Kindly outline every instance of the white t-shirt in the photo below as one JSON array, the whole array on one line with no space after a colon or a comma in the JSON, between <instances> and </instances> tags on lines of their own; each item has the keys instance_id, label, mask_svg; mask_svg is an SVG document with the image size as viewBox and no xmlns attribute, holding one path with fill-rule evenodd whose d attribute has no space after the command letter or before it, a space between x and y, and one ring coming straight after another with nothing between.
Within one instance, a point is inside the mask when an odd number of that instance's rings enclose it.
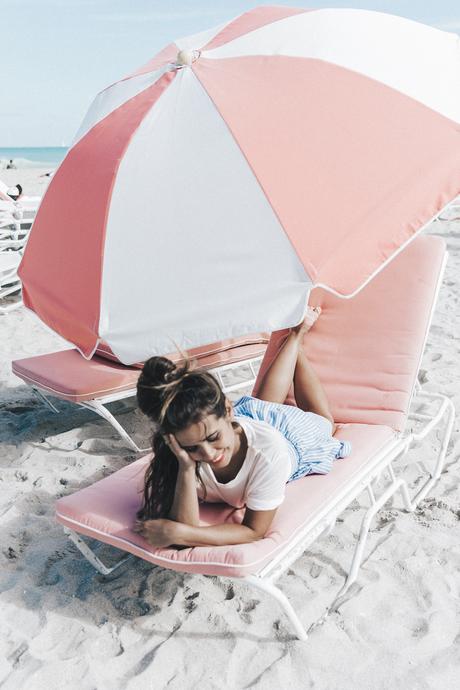
<instances>
[{"instance_id":1,"label":"white t-shirt","mask_svg":"<svg viewBox=\"0 0 460 690\"><path fill-rule=\"evenodd\" d=\"M265 422L245 417L236 417L236 421L241 425L247 437L248 447L245 459L236 477L228 483L218 483L210 464L202 463L200 467L200 475L206 487L206 502L223 502L238 508L245 506L253 510L270 510L278 507L283 502L285 493L285 485L297 466L297 462L295 454L289 443L280 432ZM197 487L199 499L204 499L204 492L199 482Z\"/></svg>"}]
</instances>

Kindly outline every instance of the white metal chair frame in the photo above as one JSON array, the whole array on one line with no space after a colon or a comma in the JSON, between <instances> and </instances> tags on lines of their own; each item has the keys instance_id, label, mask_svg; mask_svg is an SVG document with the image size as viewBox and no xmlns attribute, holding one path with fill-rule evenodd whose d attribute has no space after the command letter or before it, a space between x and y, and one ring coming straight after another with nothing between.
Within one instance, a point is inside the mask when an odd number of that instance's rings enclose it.
<instances>
[{"instance_id":1,"label":"white metal chair frame","mask_svg":"<svg viewBox=\"0 0 460 690\"><path fill-rule=\"evenodd\" d=\"M0 255L7 254L14 255L18 258L17 265L13 268L0 271L0 300L16 292L20 292L22 286L17 271L23 252L29 236L29 230L23 226L23 222L31 224L31 220L18 219L9 213L0 213ZM8 304L0 304L0 314L8 313L18 308L23 304L21 295L15 302Z\"/></svg>"},{"instance_id":2,"label":"white metal chair frame","mask_svg":"<svg viewBox=\"0 0 460 690\"><path fill-rule=\"evenodd\" d=\"M6 259L10 259L12 263L8 266L0 267L0 314L7 313L16 309L22 305L22 300L21 298L12 303L4 304L3 299L21 290L21 282L18 276L17 272L20 260L20 251L18 247L18 241L13 239L3 239L0 234L0 256L1 260Z\"/></svg>"},{"instance_id":3,"label":"white metal chair frame","mask_svg":"<svg viewBox=\"0 0 460 690\"><path fill-rule=\"evenodd\" d=\"M19 206L13 202L2 202L0 210L0 253L13 251L23 253L40 201L42 197L25 197L23 203ZM21 290L22 285L16 271L0 273L0 300ZM23 303L21 295L16 301L5 305L0 303L0 314L5 314L21 307Z\"/></svg>"}]
</instances>

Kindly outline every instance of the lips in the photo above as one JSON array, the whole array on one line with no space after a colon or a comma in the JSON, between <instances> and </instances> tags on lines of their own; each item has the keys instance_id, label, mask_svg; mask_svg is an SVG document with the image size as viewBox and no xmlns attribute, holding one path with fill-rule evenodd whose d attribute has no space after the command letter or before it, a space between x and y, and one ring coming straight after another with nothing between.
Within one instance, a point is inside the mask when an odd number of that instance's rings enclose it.
<instances>
[{"instance_id":1,"label":"lips","mask_svg":"<svg viewBox=\"0 0 460 690\"><path fill-rule=\"evenodd\" d=\"M212 460L212 463L215 464L219 463L220 461L224 459L224 453L223 453L216 458L217 459Z\"/></svg>"}]
</instances>

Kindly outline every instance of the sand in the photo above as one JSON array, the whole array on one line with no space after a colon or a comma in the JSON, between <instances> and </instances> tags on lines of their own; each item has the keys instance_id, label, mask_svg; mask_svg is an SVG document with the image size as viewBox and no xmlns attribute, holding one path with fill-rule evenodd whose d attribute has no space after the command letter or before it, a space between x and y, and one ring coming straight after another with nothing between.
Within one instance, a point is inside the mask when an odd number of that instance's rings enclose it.
<instances>
[{"instance_id":1,"label":"sand","mask_svg":"<svg viewBox=\"0 0 460 690\"><path fill-rule=\"evenodd\" d=\"M46 174L52 172L54 168L28 167L30 168L10 169L0 168L0 180L9 186L13 186L20 182L23 189L23 194L29 196L43 195L49 183L50 179Z\"/></svg>"},{"instance_id":2,"label":"sand","mask_svg":"<svg viewBox=\"0 0 460 690\"><path fill-rule=\"evenodd\" d=\"M134 559L110 576L99 576L66 538L54 518L55 500L116 470L134 458L109 426L90 412L59 401L60 414L53 414L10 370L10 360L67 346L59 337L47 331L33 315L21 309L0 318L1 337L0 406L1 471L0 478L0 686L6 690L77 690L189 689L256 688L264 689L375 690L406 688L413 690L455 690L460 684L460 584L459 425L456 421L445 470L437 484L413 515L402 512L399 497L388 503L376 518L369 537L365 560L357 583L321 626L316 624L342 585L362 513L356 502L345 511L332 534L322 538L299 558L279 581L306 627L313 626L307 643L296 641L283 615L268 597L237 583L164 570ZM460 224L434 223L430 231L445 236L451 254L420 375L426 389L446 393L459 407L459 366ZM21 181L27 194L40 193L49 178L39 178L40 171L1 171L0 176L10 184ZM149 428L130 402L117 405L120 421L140 439L148 436ZM431 463L435 439L428 439L411 457L405 472L415 480ZM99 553L109 561L117 556L114 549L102 547Z\"/></svg>"}]
</instances>

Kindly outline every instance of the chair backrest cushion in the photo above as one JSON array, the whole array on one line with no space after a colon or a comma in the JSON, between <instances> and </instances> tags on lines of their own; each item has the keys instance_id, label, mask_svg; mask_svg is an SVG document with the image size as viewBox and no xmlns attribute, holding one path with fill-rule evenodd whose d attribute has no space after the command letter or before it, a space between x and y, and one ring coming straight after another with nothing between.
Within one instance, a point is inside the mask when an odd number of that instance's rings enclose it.
<instances>
[{"instance_id":1,"label":"chair backrest cushion","mask_svg":"<svg viewBox=\"0 0 460 690\"><path fill-rule=\"evenodd\" d=\"M338 423L359 423L387 425L400 432L404 428L431 318L432 311L445 254L445 243L441 238L434 236L419 236L403 250L357 295L349 299L339 298L317 287L311 292L309 304L322 307L322 314L305 338L305 351L325 388L334 418ZM273 333L256 381L254 392L285 338L287 330ZM294 394L291 389L286 403L295 404Z\"/></svg>"}]
</instances>

